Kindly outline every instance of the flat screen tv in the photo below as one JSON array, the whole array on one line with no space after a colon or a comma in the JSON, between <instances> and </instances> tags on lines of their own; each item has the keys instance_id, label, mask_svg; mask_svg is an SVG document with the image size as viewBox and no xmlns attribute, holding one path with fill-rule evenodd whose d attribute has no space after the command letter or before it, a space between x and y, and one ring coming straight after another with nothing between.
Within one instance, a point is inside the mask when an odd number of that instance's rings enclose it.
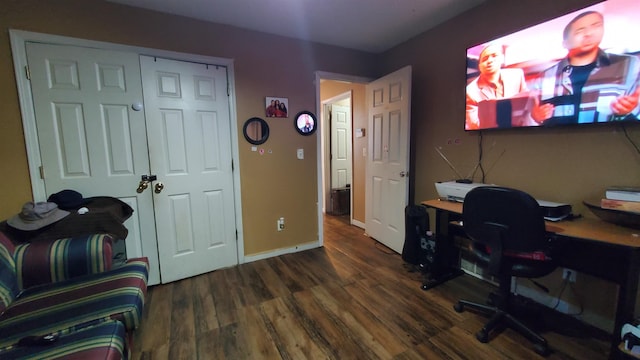
<instances>
[{"instance_id":1,"label":"flat screen tv","mask_svg":"<svg viewBox=\"0 0 640 360\"><path fill-rule=\"evenodd\" d=\"M638 85L640 70L640 0L607 0L544 22L534 26L467 48L467 69L465 130L477 130L522 127L546 127L564 125L621 122L639 122L640 107L639 103L640 89Z\"/></svg>"}]
</instances>

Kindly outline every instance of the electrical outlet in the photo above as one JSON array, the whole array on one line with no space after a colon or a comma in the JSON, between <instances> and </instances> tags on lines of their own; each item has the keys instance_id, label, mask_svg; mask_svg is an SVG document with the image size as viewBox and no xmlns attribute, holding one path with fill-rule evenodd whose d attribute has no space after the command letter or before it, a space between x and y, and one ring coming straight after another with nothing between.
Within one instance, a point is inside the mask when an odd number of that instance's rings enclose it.
<instances>
[{"instance_id":1,"label":"electrical outlet","mask_svg":"<svg viewBox=\"0 0 640 360\"><path fill-rule=\"evenodd\" d=\"M563 271L562 277L564 280L568 280L569 282L574 283L576 282L576 272L573 270L564 268Z\"/></svg>"},{"instance_id":2,"label":"electrical outlet","mask_svg":"<svg viewBox=\"0 0 640 360\"><path fill-rule=\"evenodd\" d=\"M277 231L283 231L285 227L285 221L284 217L282 217L277 220Z\"/></svg>"}]
</instances>

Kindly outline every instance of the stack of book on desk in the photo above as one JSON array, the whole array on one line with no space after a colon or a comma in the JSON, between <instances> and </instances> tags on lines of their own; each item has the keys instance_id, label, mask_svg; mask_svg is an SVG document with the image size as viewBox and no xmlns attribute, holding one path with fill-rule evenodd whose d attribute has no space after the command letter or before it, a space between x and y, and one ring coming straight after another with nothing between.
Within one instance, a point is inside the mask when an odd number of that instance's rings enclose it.
<instances>
[{"instance_id":1,"label":"stack of book on desk","mask_svg":"<svg viewBox=\"0 0 640 360\"><path fill-rule=\"evenodd\" d=\"M615 186L607 189L605 193L606 197L601 200L601 208L610 209L631 212L640 213L640 187L627 187Z\"/></svg>"}]
</instances>

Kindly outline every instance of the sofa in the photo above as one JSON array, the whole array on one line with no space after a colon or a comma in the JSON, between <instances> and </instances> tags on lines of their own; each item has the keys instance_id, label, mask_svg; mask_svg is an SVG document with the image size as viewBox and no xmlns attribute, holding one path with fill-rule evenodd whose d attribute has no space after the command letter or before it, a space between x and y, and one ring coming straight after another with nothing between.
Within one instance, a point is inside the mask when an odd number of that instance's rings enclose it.
<instances>
[{"instance_id":1,"label":"sofa","mask_svg":"<svg viewBox=\"0 0 640 360\"><path fill-rule=\"evenodd\" d=\"M112 235L106 234L92 234L39 242L17 243L0 231L0 359L123 359L128 357L133 332L140 326L147 286L148 262L146 258L129 259L120 266L112 267L111 258Z\"/></svg>"}]
</instances>

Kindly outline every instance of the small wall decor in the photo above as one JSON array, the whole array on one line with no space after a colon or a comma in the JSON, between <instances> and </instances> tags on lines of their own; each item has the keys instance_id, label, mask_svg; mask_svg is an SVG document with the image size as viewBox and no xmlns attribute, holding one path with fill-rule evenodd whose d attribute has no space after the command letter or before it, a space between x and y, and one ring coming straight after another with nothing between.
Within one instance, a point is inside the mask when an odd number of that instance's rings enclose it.
<instances>
[{"instance_id":1,"label":"small wall decor","mask_svg":"<svg viewBox=\"0 0 640 360\"><path fill-rule=\"evenodd\" d=\"M243 127L243 133L246 140L250 143L254 145L260 145L266 142L269 136L269 126L266 121L262 119L257 117L253 117L246 121Z\"/></svg>"},{"instance_id":2,"label":"small wall decor","mask_svg":"<svg viewBox=\"0 0 640 360\"><path fill-rule=\"evenodd\" d=\"M270 97L266 97L265 105L266 113L266 117L270 117L287 118L288 116L288 99L286 98Z\"/></svg>"},{"instance_id":3,"label":"small wall decor","mask_svg":"<svg viewBox=\"0 0 640 360\"><path fill-rule=\"evenodd\" d=\"M308 111L301 111L295 116L294 121L294 126L299 133L306 136L314 133L317 128L317 122L316 118L314 114Z\"/></svg>"}]
</instances>

